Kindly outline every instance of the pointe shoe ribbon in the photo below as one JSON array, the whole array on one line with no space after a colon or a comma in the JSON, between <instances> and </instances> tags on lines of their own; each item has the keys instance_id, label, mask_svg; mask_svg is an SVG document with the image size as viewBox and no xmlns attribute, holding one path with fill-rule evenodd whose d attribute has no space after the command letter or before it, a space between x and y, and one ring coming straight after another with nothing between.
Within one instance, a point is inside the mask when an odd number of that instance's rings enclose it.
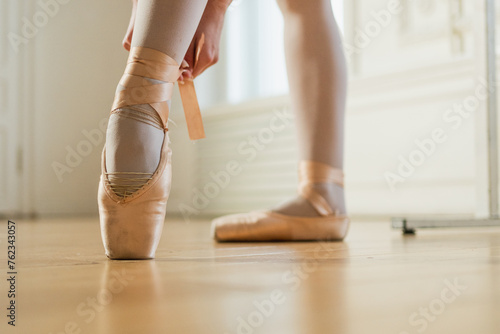
<instances>
[{"instance_id":1,"label":"pointe shoe ribbon","mask_svg":"<svg viewBox=\"0 0 500 334\"><path fill-rule=\"evenodd\" d=\"M171 100L174 84L186 69L186 63L181 68L174 59L167 55L159 51L153 49L141 47L133 47L130 52L125 73L121 78L120 83L125 89L117 93L112 108L112 112L120 108L138 104L150 104L157 112L162 120L165 131L168 130L167 123L168 125L169 107L167 101ZM187 79L179 82L179 89L181 96L190 139L193 140L204 138L205 136L201 113L192 79ZM146 78L162 81L161 83L152 82ZM200 51L202 44L198 48Z\"/></svg>"},{"instance_id":2,"label":"pointe shoe ribbon","mask_svg":"<svg viewBox=\"0 0 500 334\"><path fill-rule=\"evenodd\" d=\"M330 205L325 199L324 197L314 190L313 185L319 183L333 183L343 187L343 180L344 176L342 170L333 168L328 165L322 163L311 161L301 161L299 164L299 194L310 202L310 203L322 217L335 214Z\"/></svg>"},{"instance_id":3,"label":"pointe shoe ribbon","mask_svg":"<svg viewBox=\"0 0 500 334\"><path fill-rule=\"evenodd\" d=\"M183 105L189 135L191 140L205 138L205 135L202 120L200 109L196 95L193 78L189 77L184 79L182 74L189 68L189 64L184 60L181 66L181 70L180 80L178 81L179 89ZM203 32L196 48L196 53L193 68L195 68L198 62L199 58L205 39Z\"/></svg>"}]
</instances>

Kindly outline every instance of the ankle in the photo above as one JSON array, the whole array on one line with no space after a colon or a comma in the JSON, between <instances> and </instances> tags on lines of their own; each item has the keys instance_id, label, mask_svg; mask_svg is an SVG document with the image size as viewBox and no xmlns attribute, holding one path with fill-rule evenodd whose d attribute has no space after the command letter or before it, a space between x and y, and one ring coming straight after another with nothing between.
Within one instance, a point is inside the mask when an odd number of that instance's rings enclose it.
<instances>
[{"instance_id":1,"label":"ankle","mask_svg":"<svg viewBox=\"0 0 500 334\"><path fill-rule=\"evenodd\" d=\"M345 200L344 191L343 187L335 184L329 183L320 183L312 185L312 188L325 198L325 200L329 203L331 207L334 212L338 211L339 214L345 214L346 212Z\"/></svg>"}]
</instances>

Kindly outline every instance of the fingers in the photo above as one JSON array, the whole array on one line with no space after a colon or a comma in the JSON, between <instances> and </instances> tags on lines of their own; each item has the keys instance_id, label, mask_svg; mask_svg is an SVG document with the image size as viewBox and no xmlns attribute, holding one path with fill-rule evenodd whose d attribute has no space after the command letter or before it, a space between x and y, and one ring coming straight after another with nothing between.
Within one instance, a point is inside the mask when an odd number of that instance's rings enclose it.
<instances>
[{"instance_id":1,"label":"fingers","mask_svg":"<svg viewBox=\"0 0 500 334\"><path fill-rule=\"evenodd\" d=\"M189 65L186 60L183 60L180 67L181 71L180 73L181 73L178 79L178 81L182 82L186 79L192 79L192 71L189 67Z\"/></svg>"},{"instance_id":2,"label":"fingers","mask_svg":"<svg viewBox=\"0 0 500 334\"><path fill-rule=\"evenodd\" d=\"M202 49L199 55L198 61L194 69L193 70L193 77L197 77L201 74L207 69L218 62L219 55L218 54L218 50L211 46L206 45L206 47Z\"/></svg>"},{"instance_id":3,"label":"fingers","mask_svg":"<svg viewBox=\"0 0 500 334\"><path fill-rule=\"evenodd\" d=\"M204 33L199 34L197 33L193 39L184 59L189 65L189 69L184 75L184 77L189 77L193 79L203 73L206 69L218 62L218 47L212 44L209 38L205 43L205 37Z\"/></svg>"},{"instance_id":4,"label":"fingers","mask_svg":"<svg viewBox=\"0 0 500 334\"><path fill-rule=\"evenodd\" d=\"M202 32L200 37L198 41L197 42L194 63L195 68L197 63L198 63L199 57L205 42L205 34Z\"/></svg>"},{"instance_id":5,"label":"fingers","mask_svg":"<svg viewBox=\"0 0 500 334\"><path fill-rule=\"evenodd\" d=\"M197 39L195 35L188 49L184 58L184 61L187 63L188 67L188 71L185 72L183 76L189 78L193 78L192 75L193 68L195 61L195 57L196 43Z\"/></svg>"}]
</instances>

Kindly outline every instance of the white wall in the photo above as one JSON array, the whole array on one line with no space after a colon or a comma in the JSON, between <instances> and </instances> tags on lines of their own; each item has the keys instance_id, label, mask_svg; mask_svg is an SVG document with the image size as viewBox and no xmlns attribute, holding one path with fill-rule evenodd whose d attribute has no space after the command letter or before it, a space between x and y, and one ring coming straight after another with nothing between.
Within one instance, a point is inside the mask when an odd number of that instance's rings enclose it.
<instances>
[{"instance_id":1,"label":"white wall","mask_svg":"<svg viewBox=\"0 0 500 334\"><path fill-rule=\"evenodd\" d=\"M474 41L475 34L473 22L480 22L474 1L463 0L422 2L400 1L404 6L395 12L390 0L353 0L345 3L345 38L350 67L349 99L347 111L346 148L346 188L349 213L360 216L417 214L421 215L448 214L473 215L480 204L476 183L485 177L476 159L484 158L476 148L477 138L483 136L485 125L474 121L485 112L485 100L471 108L471 116L455 122L457 115L448 112L456 104L464 105L475 93L480 84L481 44ZM201 144L195 174L199 180L192 190L192 197L184 203L200 213L216 214L266 208L295 194L296 152L292 125L273 137L251 162L247 162L237 147L251 137L264 133L274 110L289 107L288 100L284 97L207 110L206 118L208 139ZM245 171L233 177L227 187L214 187L213 173L223 170L225 163L236 160ZM387 181L387 173L399 174L400 157L407 160L423 156L421 161L413 160L417 165L392 188ZM424 154L415 141L426 142L436 130L440 141L428 156Z\"/></svg>"},{"instance_id":2,"label":"white wall","mask_svg":"<svg viewBox=\"0 0 500 334\"><path fill-rule=\"evenodd\" d=\"M382 0L355 0L346 4L346 41L354 52L348 52L352 72L347 121L347 169L349 177L348 188L350 208L354 213L367 214L473 214L477 212L479 200L476 185L477 181L483 178L475 163L482 158L476 146L477 138L486 127L475 124L486 108L485 99L471 109L471 116L461 120L460 124L448 121L451 116L458 117L456 113L451 114L449 110L456 105L465 105L476 93L476 89L480 84L483 45L474 41L477 36L473 21L481 34L482 24L474 1L462 0L424 2L400 1L401 7L390 7L396 1ZM400 183L391 188L384 176L388 171L399 175L400 157L408 160L412 156L417 157L421 150L415 142L429 139L435 129L441 129L446 140L437 144L432 154L424 157L423 161Z\"/></svg>"},{"instance_id":3,"label":"white wall","mask_svg":"<svg viewBox=\"0 0 500 334\"><path fill-rule=\"evenodd\" d=\"M26 206L24 212L45 216L71 214L97 215L97 189L100 172L101 153L104 143L105 127L117 83L123 72L128 54L120 45L128 23L131 6L129 1L123 0L100 1L96 0L80 1L73 0L62 6L58 12L29 44L33 51L34 95L22 95L23 99L30 100L34 108L27 113L33 124L33 140L27 143L31 148L32 155L25 177L31 179L24 195L29 198L30 205ZM179 98L177 91L173 106L172 118L178 126L171 125L174 155L176 162L173 168L176 176L171 195L172 201L183 196L187 184L193 181L185 165L189 166L193 144L189 142ZM78 158L73 155L68 164L68 151L77 152ZM60 164L59 177L54 170L54 164ZM92 133L90 141L86 133ZM63 165L72 170L64 169ZM36 11L40 8L33 6Z\"/></svg>"},{"instance_id":4,"label":"white wall","mask_svg":"<svg viewBox=\"0 0 500 334\"><path fill-rule=\"evenodd\" d=\"M361 215L472 213L476 210L475 183L478 177L475 164L475 124L473 118L466 119L456 130L441 119L446 110L473 94L477 84L472 25L474 13L469 0L436 1L431 8L411 8L396 17L365 47L349 57L352 71L347 119L346 167L348 203L351 213ZM121 47L120 43L128 22L130 3L122 0L99 1L95 0L81 1L73 0L63 6L28 44L32 59L32 86L18 93L27 106L34 106L26 114L32 121L32 134L27 136L25 151L33 153L28 156L24 177L26 185L22 192L23 200L32 204L24 206L26 212L44 215L63 214L97 214L96 195L103 138L91 146L88 154L59 180L53 169L54 161L66 165L67 148L80 151L88 141L82 130L100 132L99 122L108 117L116 84L122 74L127 54ZM288 107L287 97L276 97L235 106L215 107L204 111L208 139L195 143L189 143L178 99L174 104L173 119L179 126L172 128L174 181L169 206L169 213L178 213L182 204L192 204L194 189L203 189L211 180L210 171L220 171L230 160L244 158L233 146L266 127L274 109ZM245 167L247 171L235 178L199 211L212 214L266 207L295 194L295 164L293 126L289 126L279 133L260 155ZM408 156L416 147L414 141L428 136L437 127L445 128L448 139L392 193L385 180L383 173L397 169L399 155ZM354 0L346 3L346 42L355 45L355 32L374 20L370 12L386 9L387 0ZM198 82L201 103L206 106L226 99L226 77L230 72L223 60ZM456 12L454 3L462 3L463 12ZM26 1L34 11L39 10L35 2Z\"/></svg>"},{"instance_id":5,"label":"white wall","mask_svg":"<svg viewBox=\"0 0 500 334\"><path fill-rule=\"evenodd\" d=\"M128 23L129 12L131 7L129 1L117 0L103 1L95 0L79 1L73 0L61 7L59 13L51 19L32 41L34 45L34 96L24 96L28 99L33 99L33 109L29 117L33 117L34 127L34 158L31 166L34 172L33 192L34 212L41 215L75 213L97 213L96 195L98 179L100 171L99 164L101 151L104 143L104 134L99 125L100 121L108 117L116 85L123 71L127 55L120 45L121 40ZM89 155L81 157L80 163L76 159L71 172L62 174L59 179L53 169L54 161L68 166L66 159L68 148ZM96 132L96 143L88 145L88 141L82 132L83 130Z\"/></svg>"}]
</instances>

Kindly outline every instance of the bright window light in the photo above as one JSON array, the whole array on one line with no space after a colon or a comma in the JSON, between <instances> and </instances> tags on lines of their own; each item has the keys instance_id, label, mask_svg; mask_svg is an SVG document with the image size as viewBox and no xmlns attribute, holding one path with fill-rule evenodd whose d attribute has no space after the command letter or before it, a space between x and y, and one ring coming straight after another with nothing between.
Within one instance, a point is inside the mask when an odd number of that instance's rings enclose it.
<instances>
[{"instance_id":1,"label":"bright window light","mask_svg":"<svg viewBox=\"0 0 500 334\"><path fill-rule=\"evenodd\" d=\"M240 103L247 100L287 94L288 88L283 47L283 19L275 1L265 0L234 0L228 11L226 23L227 55L227 103ZM338 24L342 32L344 19L343 10L343 0L332 0L332 8Z\"/></svg>"}]
</instances>

